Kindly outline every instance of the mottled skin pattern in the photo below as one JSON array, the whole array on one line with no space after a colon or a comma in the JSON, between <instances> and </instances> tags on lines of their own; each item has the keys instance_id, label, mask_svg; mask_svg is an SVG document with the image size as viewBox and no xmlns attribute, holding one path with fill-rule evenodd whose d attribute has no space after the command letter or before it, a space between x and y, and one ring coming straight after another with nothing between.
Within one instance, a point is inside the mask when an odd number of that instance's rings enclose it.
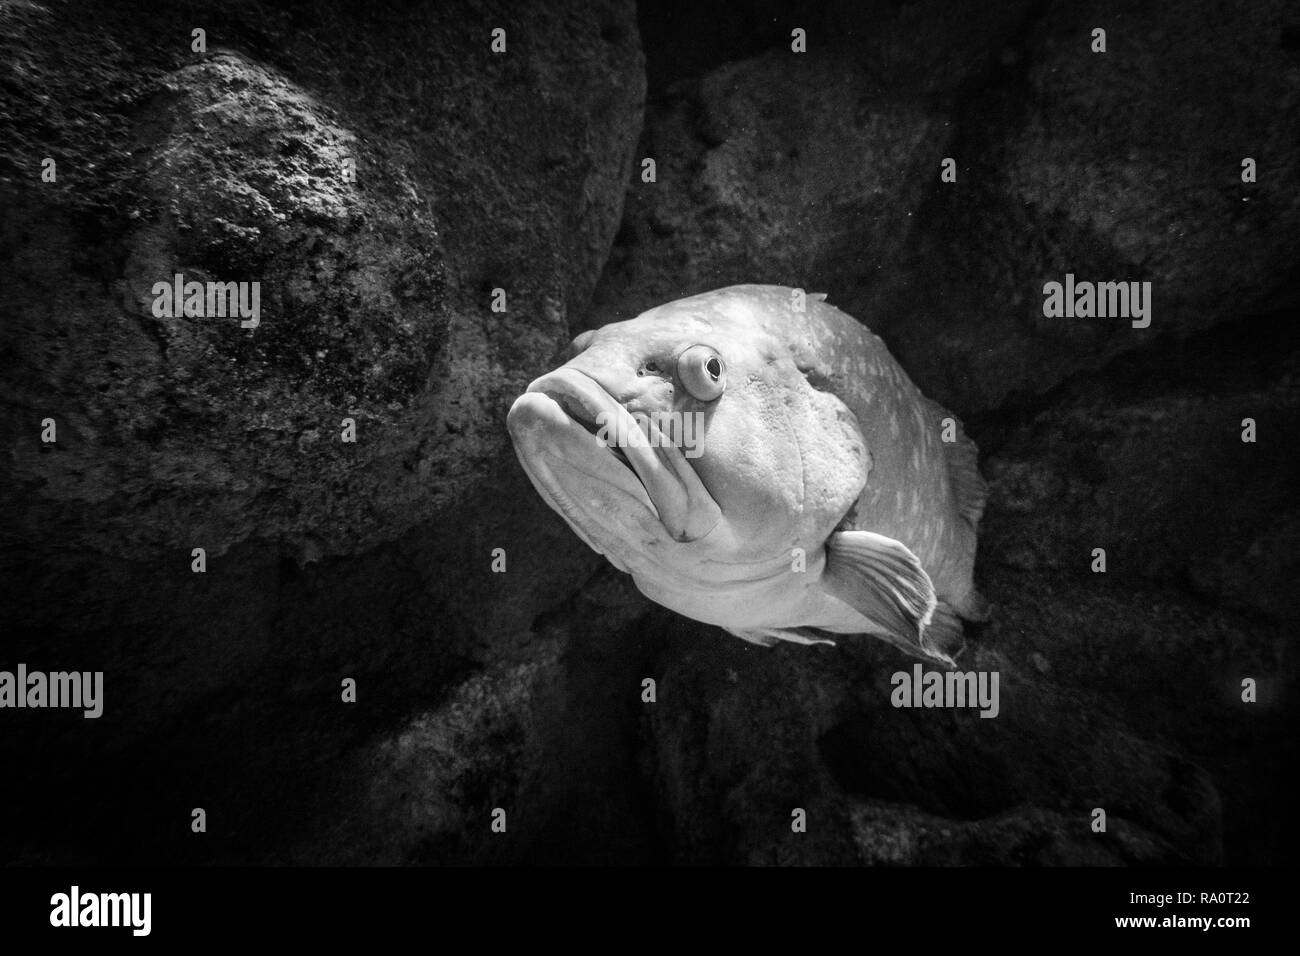
<instances>
[{"instance_id":1,"label":"mottled skin pattern","mask_svg":"<svg viewBox=\"0 0 1300 956\"><path fill-rule=\"evenodd\" d=\"M569 363L533 383L511 410L509 424L519 457L536 488L585 541L631 575L644 594L671 609L753 640L802 639L816 632L898 635L908 628L884 627L851 587L870 580L853 563L885 571L886 588L928 575L937 601L935 635L943 615L978 616L983 606L971 578L983 485L975 468L974 449L952 422L953 443L941 441L947 413L920 394L879 339L851 317L818 300L787 287L743 285L678 300L577 337ZM702 456L688 460L674 447L661 453L664 479L620 461L577 421L598 408L653 413L700 413L705 421ZM698 345L714 350L726 363L725 393L703 402L685 388L678 362L684 351ZM890 556L839 531L869 531L905 545L925 572L893 574ZM914 652L922 615L915 613L911 636L896 642ZM795 548L806 554L806 567L796 568ZM827 540L842 544L829 554Z\"/></svg>"},{"instance_id":2,"label":"mottled skin pattern","mask_svg":"<svg viewBox=\"0 0 1300 956\"><path fill-rule=\"evenodd\" d=\"M938 597L962 612L971 589L977 529L961 516L947 465L947 457L957 451L954 443L943 442L945 419L951 419L950 436L962 436L959 422L940 405L924 397L888 351L883 341L852 317L823 301L809 302L805 332L813 344L808 357L815 372L825 376L823 387L833 391L854 412L872 460L869 475L849 526L898 539L917 555L933 582ZM759 287L765 296L781 296L770 287Z\"/></svg>"}]
</instances>

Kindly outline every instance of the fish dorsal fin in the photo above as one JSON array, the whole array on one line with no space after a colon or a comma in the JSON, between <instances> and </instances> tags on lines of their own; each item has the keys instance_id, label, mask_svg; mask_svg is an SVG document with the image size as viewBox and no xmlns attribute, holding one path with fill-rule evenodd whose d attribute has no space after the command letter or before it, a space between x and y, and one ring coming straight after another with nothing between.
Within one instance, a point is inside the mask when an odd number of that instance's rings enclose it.
<instances>
[{"instance_id":1,"label":"fish dorsal fin","mask_svg":"<svg viewBox=\"0 0 1300 956\"><path fill-rule=\"evenodd\" d=\"M823 576L823 586L830 595L847 604L919 656L938 659L942 656L922 642L922 636L932 617L937 602L932 582L916 557L905 545L894 539L867 531L846 531L832 534L826 544L827 558Z\"/></svg>"}]
</instances>

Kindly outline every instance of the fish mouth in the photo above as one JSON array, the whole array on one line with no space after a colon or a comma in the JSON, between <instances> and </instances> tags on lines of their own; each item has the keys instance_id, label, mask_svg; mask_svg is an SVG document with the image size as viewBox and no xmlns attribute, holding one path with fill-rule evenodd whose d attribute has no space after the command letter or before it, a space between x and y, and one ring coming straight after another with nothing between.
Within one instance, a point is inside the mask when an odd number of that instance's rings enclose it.
<instances>
[{"instance_id":1,"label":"fish mouth","mask_svg":"<svg viewBox=\"0 0 1300 956\"><path fill-rule=\"evenodd\" d=\"M635 419L597 380L573 368L563 367L534 380L512 406L506 421L521 462L533 483L573 525L574 491L556 478L549 461L557 459L582 476L614 486L648 508L674 540L687 543L706 536L720 521L720 509L678 447L649 418ZM590 546L604 553L585 533L575 527Z\"/></svg>"}]
</instances>

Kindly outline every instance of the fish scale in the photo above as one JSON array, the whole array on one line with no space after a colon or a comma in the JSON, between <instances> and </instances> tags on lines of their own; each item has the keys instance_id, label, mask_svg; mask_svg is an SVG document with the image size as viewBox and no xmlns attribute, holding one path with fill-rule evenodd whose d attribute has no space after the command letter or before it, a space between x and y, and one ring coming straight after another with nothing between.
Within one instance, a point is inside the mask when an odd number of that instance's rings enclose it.
<instances>
[{"instance_id":1,"label":"fish scale","mask_svg":"<svg viewBox=\"0 0 1300 956\"><path fill-rule=\"evenodd\" d=\"M821 301L810 307L810 324L822 323L833 331L834 379L843 386L837 394L854 413L871 452L871 467L865 489L859 498L852 527L882 534L905 543L920 559L940 596L960 597L971 570L954 557L974 554L975 528L961 519L953 504L942 436L943 420L951 414L925 397L891 356L883 340L842 311ZM911 507L914 492L919 502L916 512Z\"/></svg>"}]
</instances>

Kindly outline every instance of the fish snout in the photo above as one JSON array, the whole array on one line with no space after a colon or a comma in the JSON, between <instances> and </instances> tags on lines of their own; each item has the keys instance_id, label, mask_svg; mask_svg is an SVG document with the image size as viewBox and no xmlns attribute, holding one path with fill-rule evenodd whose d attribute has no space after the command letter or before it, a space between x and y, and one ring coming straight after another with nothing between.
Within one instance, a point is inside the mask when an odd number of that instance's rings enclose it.
<instances>
[{"instance_id":1,"label":"fish snout","mask_svg":"<svg viewBox=\"0 0 1300 956\"><path fill-rule=\"evenodd\" d=\"M537 378L513 404L506 422L517 447L527 447L549 435L558 444L562 436L573 452L585 456L606 455L621 462L639 480L666 531L676 542L691 542L708 534L721 519L720 509L672 439L660 429L654 418L643 413L635 416L592 377L568 365ZM590 439L575 433L575 427L590 433Z\"/></svg>"}]
</instances>

